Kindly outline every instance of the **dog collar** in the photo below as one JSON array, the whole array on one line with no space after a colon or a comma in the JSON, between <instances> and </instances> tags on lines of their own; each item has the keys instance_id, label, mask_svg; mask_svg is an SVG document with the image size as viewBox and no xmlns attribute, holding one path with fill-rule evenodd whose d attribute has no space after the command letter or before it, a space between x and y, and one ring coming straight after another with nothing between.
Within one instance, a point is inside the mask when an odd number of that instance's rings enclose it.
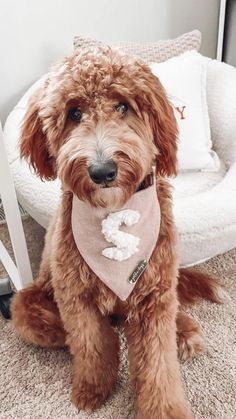
<instances>
[{"instance_id":1,"label":"dog collar","mask_svg":"<svg viewBox=\"0 0 236 419\"><path fill-rule=\"evenodd\" d=\"M73 195L71 222L73 234L76 245L82 257L99 279L103 282L123 301L127 299L146 267L157 242L160 226L160 209L156 191L155 181L154 184L146 188L135 193L120 210L109 213L106 209L97 210L86 203L78 199L77 195Z\"/></svg>"}]
</instances>

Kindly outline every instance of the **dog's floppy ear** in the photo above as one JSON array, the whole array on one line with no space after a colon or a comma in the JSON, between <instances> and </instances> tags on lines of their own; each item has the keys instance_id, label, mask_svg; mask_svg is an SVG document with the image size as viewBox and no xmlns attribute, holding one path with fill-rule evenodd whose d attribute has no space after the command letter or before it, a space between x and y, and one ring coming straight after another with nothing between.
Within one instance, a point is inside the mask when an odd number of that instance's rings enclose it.
<instances>
[{"instance_id":1,"label":"dog's floppy ear","mask_svg":"<svg viewBox=\"0 0 236 419\"><path fill-rule=\"evenodd\" d=\"M39 107L38 103L42 95L42 89L39 89L30 100L28 109L24 118L21 130L20 143L20 152L21 158L26 158L35 171L42 179L51 180L56 178L56 175L54 167L54 162L53 158L49 154L47 144L47 140L46 135L43 131L42 127L42 123L39 116Z\"/></svg>"},{"instance_id":2,"label":"dog's floppy ear","mask_svg":"<svg viewBox=\"0 0 236 419\"><path fill-rule=\"evenodd\" d=\"M177 172L177 136L178 134L177 125L173 110L167 98L164 90L158 78L152 74L150 72L147 78L146 88L148 89L147 96L149 102L148 109L148 114L154 142L158 151L156 158L156 172L164 176L175 176Z\"/></svg>"}]
</instances>

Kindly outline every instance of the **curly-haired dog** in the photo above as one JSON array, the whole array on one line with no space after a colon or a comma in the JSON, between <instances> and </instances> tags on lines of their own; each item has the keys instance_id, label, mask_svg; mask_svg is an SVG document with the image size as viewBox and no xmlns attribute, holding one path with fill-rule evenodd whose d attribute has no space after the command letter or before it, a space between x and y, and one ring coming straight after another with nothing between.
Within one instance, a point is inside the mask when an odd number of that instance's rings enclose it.
<instances>
[{"instance_id":1,"label":"curly-haired dog","mask_svg":"<svg viewBox=\"0 0 236 419\"><path fill-rule=\"evenodd\" d=\"M181 269L177 286L178 262L176 247L176 235L172 212L170 187L166 178L176 174L176 140L177 130L172 108L159 81L145 64L107 48L100 48L95 51L88 51L70 56L52 70L43 86L32 99L22 127L21 146L21 156L27 158L40 178L49 179L60 178L62 185L62 194L60 206L48 229L39 275L32 285L15 295L12 305L13 322L20 335L29 342L46 347L68 346L74 358L72 400L76 406L89 411L99 407L111 392L116 381L119 358L119 345L117 333L110 320L110 315L120 315L125 319L124 325L128 343L131 378L136 392L138 418L183 419L193 417L184 396L177 356L177 342L181 356L185 358L203 350L203 341L201 332L194 320L178 310L178 303L192 302L199 297L205 297L217 302L217 284L207 275ZM151 186L152 172L155 164L155 194L160 206L160 230L147 266L127 299L123 301L104 284L85 260L76 244L71 219L73 196L95 216L102 211L117 212L133 197ZM91 242L91 248L97 245L95 237ZM152 218L145 223L153 223Z\"/></svg>"}]
</instances>

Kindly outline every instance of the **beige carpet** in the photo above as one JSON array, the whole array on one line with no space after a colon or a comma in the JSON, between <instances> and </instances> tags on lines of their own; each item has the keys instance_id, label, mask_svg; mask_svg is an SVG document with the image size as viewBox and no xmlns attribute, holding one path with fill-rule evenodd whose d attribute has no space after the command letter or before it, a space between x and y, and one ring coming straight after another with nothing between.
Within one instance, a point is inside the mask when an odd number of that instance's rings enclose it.
<instances>
[{"instance_id":1,"label":"beige carpet","mask_svg":"<svg viewBox=\"0 0 236 419\"><path fill-rule=\"evenodd\" d=\"M121 362L119 376L116 391L100 410L90 415L77 411L70 403L70 386L71 382L70 355L64 350L55 351L39 349L21 342L15 335L11 327L11 323L0 319L0 419L7 419L86 419L130 419L134 418L133 409L133 398L128 379L127 352L123 336L121 332ZM187 397L195 414L196 419L236 419L236 413L236 319L236 248L226 254L215 258L203 265L203 267L219 276L225 286L226 293L225 304L220 306L204 302L191 310L192 315L200 321L206 337L207 351L204 355L193 361L182 364L181 368L186 390ZM37 272L43 242L44 230L29 218L24 223L34 272ZM0 226L0 237L9 248L9 240L5 226ZM0 277L4 276L4 272L0 265Z\"/></svg>"}]
</instances>

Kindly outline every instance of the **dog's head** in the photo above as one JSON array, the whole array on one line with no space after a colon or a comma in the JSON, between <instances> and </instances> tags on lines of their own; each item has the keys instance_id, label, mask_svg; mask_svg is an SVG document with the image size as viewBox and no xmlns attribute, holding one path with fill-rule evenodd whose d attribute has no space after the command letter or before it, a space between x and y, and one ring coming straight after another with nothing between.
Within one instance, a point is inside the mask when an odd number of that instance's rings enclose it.
<instances>
[{"instance_id":1,"label":"dog's head","mask_svg":"<svg viewBox=\"0 0 236 419\"><path fill-rule=\"evenodd\" d=\"M46 179L53 179L57 176L61 179L64 189L73 191L81 200L87 201L94 206L121 206L129 199L152 169L155 163L157 176L170 176L176 174L176 142L177 130L172 108L159 81L145 64L107 48L100 48L93 51L88 51L68 57L51 71L45 84L32 98L22 126L21 143L21 156L27 158L40 177Z\"/></svg>"}]
</instances>

